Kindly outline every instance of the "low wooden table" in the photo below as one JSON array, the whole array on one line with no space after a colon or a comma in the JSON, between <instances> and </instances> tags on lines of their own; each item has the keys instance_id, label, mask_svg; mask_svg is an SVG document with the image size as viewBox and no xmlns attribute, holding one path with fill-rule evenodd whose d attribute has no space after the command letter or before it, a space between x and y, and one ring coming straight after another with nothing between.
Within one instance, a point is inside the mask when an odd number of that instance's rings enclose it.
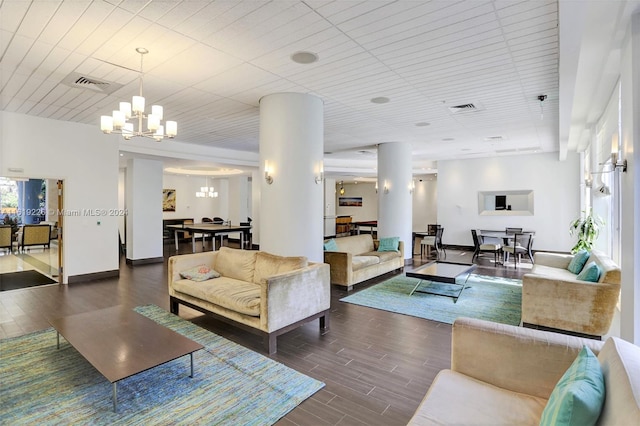
<instances>
[{"instance_id":1,"label":"low wooden table","mask_svg":"<svg viewBox=\"0 0 640 426\"><path fill-rule=\"evenodd\" d=\"M454 298L454 303L456 303L462 292L465 288L466 283L471 272L477 268L475 264L458 263L441 261L433 261L411 272L406 272L407 277L419 278L419 280L409 295L412 295L417 292L445 296ZM423 289L417 289L425 281L433 281L461 286L458 293L454 295ZM460 284L456 280L465 274L464 283Z\"/></svg>"},{"instance_id":2,"label":"low wooden table","mask_svg":"<svg viewBox=\"0 0 640 426\"><path fill-rule=\"evenodd\" d=\"M49 320L49 323L57 330L57 346L59 350L61 335L92 365L113 385L113 408L117 413L117 382L126 378L186 355L190 355L191 367L190 378L194 375L193 360L193 352L203 348L202 345L183 336L128 308L118 306Z\"/></svg>"}]
</instances>

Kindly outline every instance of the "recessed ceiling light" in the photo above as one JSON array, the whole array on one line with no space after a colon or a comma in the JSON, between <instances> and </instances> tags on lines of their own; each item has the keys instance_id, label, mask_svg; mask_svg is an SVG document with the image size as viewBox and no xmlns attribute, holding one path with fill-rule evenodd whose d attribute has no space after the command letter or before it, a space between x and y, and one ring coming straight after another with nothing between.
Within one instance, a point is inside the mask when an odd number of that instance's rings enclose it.
<instances>
[{"instance_id":1,"label":"recessed ceiling light","mask_svg":"<svg viewBox=\"0 0 640 426\"><path fill-rule=\"evenodd\" d=\"M119 154L121 158L122 157L125 155L122 153Z\"/></svg>"},{"instance_id":2,"label":"recessed ceiling light","mask_svg":"<svg viewBox=\"0 0 640 426\"><path fill-rule=\"evenodd\" d=\"M420 127L426 126L428 126L431 124L428 122L419 122L414 125Z\"/></svg>"},{"instance_id":3,"label":"recessed ceiling light","mask_svg":"<svg viewBox=\"0 0 640 426\"><path fill-rule=\"evenodd\" d=\"M456 139L452 138L443 138L442 141L453 141Z\"/></svg>"},{"instance_id":4,"label":"recessed ceiling light","mask_svg":"<svg viewBox=\"0 0 640 426\"><path fill-rule=\"evenodd\" d=\"M295 62L301 64L308 64L316 62L319 59L317 54L311 52L305 51L300 51L291 55L291 59Z\"/></svg>"},{"instance_id":5,"label":"recessed ceiling light","mask_svg":"<svg viewBox=\"0 0 640 426\"><path fill-rule=\"evenodd\" d=\"M380 104L387 103L391 100L389 98L385 97L376 97L369 100L373 103Z\"/></svg>"}]
</instances>

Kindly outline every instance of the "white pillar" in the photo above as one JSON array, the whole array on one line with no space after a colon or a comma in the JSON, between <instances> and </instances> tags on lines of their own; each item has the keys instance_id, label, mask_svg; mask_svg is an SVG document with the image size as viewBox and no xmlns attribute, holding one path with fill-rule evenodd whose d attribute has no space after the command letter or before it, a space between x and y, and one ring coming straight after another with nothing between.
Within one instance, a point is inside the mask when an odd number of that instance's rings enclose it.
<instances>
[{"instance_id":1,"label":"white pillar","mask_svg":"<svg viewBox=\"0 0 640 426\"><path fill-rule=\"evenodd\" d=\"M385 237L399 236L404 243L404 251L405 259L410 259L412 255L412 192L412 175L411 144L402 142L378 144L378 238Z\"/></svg>"},{"instance_id":2,"label":"white pillar","mask_svg":"<svg viewBox=\"0 0 640 426\"><path fill-rule=\"evenodd\" d=\"M622 135L621 145L622 149L622 157L628 161L627 173L619 171L622 192L621 249L621 337L626 340L638 345L640 344L640 268L640 225L638 221L640 214L640 171L637 166L640 165L640 125L638 118L640 111L640 13L635 13L631 19L631 24L622 50L621 71L622 103L621 107Z\"/></svg>"},{"instance_id":3,"label":"white pillar","mask_svg":"<svg viewBox=\"0 0 640 426\"><path fill-rule=\"evenodd\" d=\"M136 264L156 262L163 262L162 195L163 171L162 162L153 160L139 159L131 159L127 161L126 178L126 206L127 210L126 227L126 255L127 263Z\"/></svg>"},{"instance_id":4,"label":"white pillar","mask_svg":"<svg viewBox=\"0 0 640 426\"><path fill-rule=\"evenodd\" d=\"M265 96L260 101L260 186L261 190L260 213L260 249L274 254L292 256L306 256L310 261L323 262L323 183L315 180L322 170L323 150L323 105L322 100L312 95L297 93L278 93ZM273 183L268 183L265 177L265 169Z\"/></svg>"}]
</instances>

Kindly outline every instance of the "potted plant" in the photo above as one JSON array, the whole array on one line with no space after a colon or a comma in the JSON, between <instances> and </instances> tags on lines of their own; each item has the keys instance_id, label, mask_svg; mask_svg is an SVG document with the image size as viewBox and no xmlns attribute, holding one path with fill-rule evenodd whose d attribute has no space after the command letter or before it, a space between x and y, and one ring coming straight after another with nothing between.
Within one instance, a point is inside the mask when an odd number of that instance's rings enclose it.
<instances>
[{"instance_id":1,"label":"potted plant","mask_svg":"<svg viewBox=\"0 0 640 426\"><path fill-rule=\"evenodd\" d=\"M570 235L577 235L578 239L571 251L572 254L584 249L591 251L593 245L599 234L600 227L604 225L603 219L596 214L595 215L591 208L588 213L583 211L581 216L573 221L570 226Z\"/></svg>"}]
</instances>

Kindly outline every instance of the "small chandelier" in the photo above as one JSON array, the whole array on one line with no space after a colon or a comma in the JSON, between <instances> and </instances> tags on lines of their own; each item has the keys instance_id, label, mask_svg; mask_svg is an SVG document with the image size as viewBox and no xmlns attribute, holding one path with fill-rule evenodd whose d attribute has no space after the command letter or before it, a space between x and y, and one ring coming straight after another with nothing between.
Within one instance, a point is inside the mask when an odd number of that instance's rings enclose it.
<instances>
[{"instance_id":1,"label":"small chandelier","mask_svg":"<svg viewBox=\"0 0 640 426\"><path fill-rule=\"evenodd\" d=\"M149 52L146 48L139 47L135 49L141 56L139 79L139 96L132 96L132 103L126 102L120 102L119 106L120 110L114 110L112 116L101 116L101 130L106 134L114 133L118 134L122 134L125 140L129 140L133 137L145 137L154 139L160 142L164 137L173 138L177 135L177 122L173 121L165 121L166 129L161 123L163 116L163 107L159 105L152 105L150 114L144 115L145 103L145 99L142 94L143 88L143 56ZM143 130L143 120L145 117L147 121L147 131ZM127 121L132 118L137 121L137 130L134 126L134 124Z\"/></svg>"},{"instance_id":2,"label":"small chandelier","mask_svg":"<svg viewBox=\"0 0 640 426\"><path fill-rule=\"evenodd\" d=\"M196 197L201 198L217 198L219 193L215 191L213 186L209 187L208 184L208 177L206 182L205 182L207 186L199 188L201 190L196 192Z\"/></svg>"}]
</instances>

